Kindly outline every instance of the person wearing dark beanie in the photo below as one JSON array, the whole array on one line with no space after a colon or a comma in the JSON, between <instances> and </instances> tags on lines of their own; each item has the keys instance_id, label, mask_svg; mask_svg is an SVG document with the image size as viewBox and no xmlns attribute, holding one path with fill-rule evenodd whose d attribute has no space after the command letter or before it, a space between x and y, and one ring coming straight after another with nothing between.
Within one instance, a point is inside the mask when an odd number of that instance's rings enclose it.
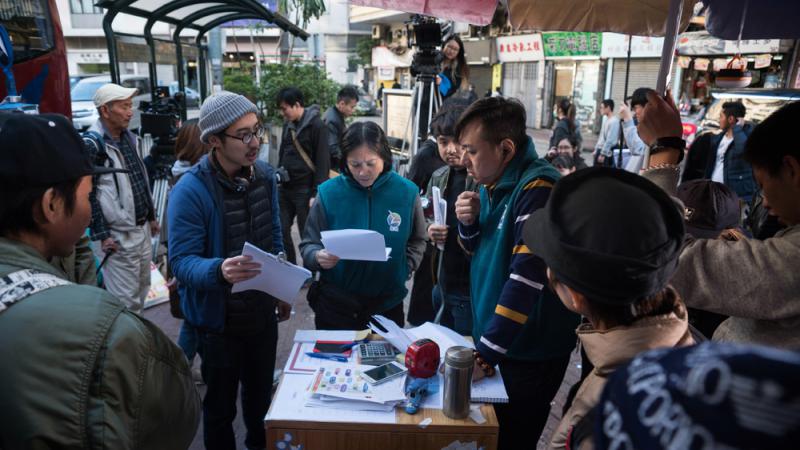
<instances>
[{"instance_id":1,"label":"person wearing dark beanie","mask_svg":"<svg viewBox=\"0 0 800 450\"><path fill-rule=\"evenodd\" d=\"M597 403L608 375L640 352L656 348L692 345L694 341L689 331L686 307L668 283L678 264L678 258L685 233L683 219L671 198L655 184L637 175L621 170L602 167L593 167L566 176L556 184L545 207L532 214L523 232L524 241L533 254L539 255L546 263L550 286L567 308L586 317L589 321L578 326L577 335L594 369L581 385L571 406L564 416L550 443L550 448L566 448L571 428Z\"/></svg>"}]
</instances>

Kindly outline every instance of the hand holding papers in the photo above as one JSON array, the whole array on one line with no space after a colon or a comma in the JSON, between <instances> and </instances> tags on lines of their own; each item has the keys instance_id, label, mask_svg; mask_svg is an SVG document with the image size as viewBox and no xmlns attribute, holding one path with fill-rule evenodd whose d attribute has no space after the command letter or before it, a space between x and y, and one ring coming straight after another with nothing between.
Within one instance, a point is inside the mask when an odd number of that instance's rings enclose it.
<instances>
[{"instance_id":1,"label":"hand holding papers","mask_svg":"<svg viewBox=\"0 0 800 450\"><path fill-rule=\"evenodd\" d=\"M446 226L447 208L447 201L441 198L441 192L439 188L433 185L432 190L434 219L434 224L439 225ZM444 251L444 244L437 244L437 248Z\"/></svg>"},{"instance_id":2,"label":"hand holding papers","mask_svg":"<svg viewBox=\"0 0 800 450\"><path fill-rule=\"evenodd\" d=\"M388 260L392 249L386 247L383 235L373 230L351 229L346 229L342 230L321 231L322 243L328 252L344 260L378 261L383 262Z\"/></svg>"},{"instance_id":3,"label":"hand holding papers","mask_svg":"<svg viewBox=\"0 0 800 450\"><path fill-rule=\"evenodd\" d=\"M304 268L299 267L285 261L279 260L277 256L266 252L249 243L245 243L242 254L252 256L252 261L261 264L261 273L255 277L248 280L239 282L233 285L232 293L250 290L257 290L271 295L285 302L292 304L304 282L312 276L311 272Z\"/></svg>"}]
</instances>

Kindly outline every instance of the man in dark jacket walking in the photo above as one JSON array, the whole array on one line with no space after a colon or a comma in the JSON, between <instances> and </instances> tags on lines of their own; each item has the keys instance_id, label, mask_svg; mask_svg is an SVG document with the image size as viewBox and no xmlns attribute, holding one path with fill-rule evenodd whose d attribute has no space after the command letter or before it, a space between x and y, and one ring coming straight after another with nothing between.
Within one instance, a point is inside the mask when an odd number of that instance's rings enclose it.
<instances>
[{"instance_id":1,"label":"man in dark jacket walking","mask_svg":"<svg viewBox=\"0 0 800 450\"><path fill-rule=\"evenodd\" d=\"M329 108L324 114L323 119L327 127L328 135L328 145L331 158L330 168L338 171L341 152L339 144L346 127L345 120L353 115L356 106L358 102L358 90L352 86L346 86L337 93L337 103Z\"/></svg>"},{"instance_id":2,"label":"man in dark jacket walking","mask_svg":"<svg viewBox=\"0 0 800 450\"><path fill-rule=\"evenodd\" d=\"M198 329L202 360L202 372L207 388L203 406L204 441L207 449L236 449L232 423L236 414L236 396L241 381L241 403L247 434L245 440L247 448L266 448L263 419L269 407L278 333L277 322L289 318L291 306L259 291L232 292L232 285L252 278L260 273L260 265L241 255L244 243L248 242L275 255L284 249L277 203L277 187L273 167L257 158L263 132L258 120L256 106L243 96L228 92L221 92L206 99L201 108L199 123L202 142L212 145L212 151L186 173L172 189L168 206L169 248L170 265L177 279L185 320Z\"/></svg>"},{"instance_id":3,"label":"man in dark jacket walking","mask_svg":"<svg viewBox=\"0 0 800 450\"><path fill-rule=\"evenodd\" d=\"M750 164L745 161L743 157L750 128L744 124L744 118L746 114L746 108L741 102L724 102L719 119L721 133L709 137L706 146L694 144L690 153L695 151L704 153L703 155L695 154L686 164L684 182L692 178L691 174L703 171L703 178L722 183L732 190L745 202L749 202L757 189Z\"/></svg>"},{"instance_id":4,"label":"man in dark jacket walking","mask_svg":"<svg viewBox=\"0 0 800 450\"><path fill-rule=\"evenodd\" d=\"M91 220L92 177L120 169L97 170L84 149L82 140L68 119L59 115L1 114L0 123L0 299L0 358L3 362L0 379L0 447L7 449L40 448L186 449L193 440L199 420L200 403L185 356L158 327L126 308L124 304L104 289L72 283L70 275L51 264L53 258L69 256Z\"/></svg>"},{"instance_id":5,"label":"man in dark jacket walking","mask_svg":"<svg viewBox=\"0 0 800 450\"><path fill-rule=\"evenodd\" d=\"M303 232L310 207L316 195L317 187L329 178L330 164L330 155L327 128L321 119L319 107L315 105L305 108L302 91L293 87L283 88L278 94L277 102L285 121L279 153L279 166L288 172L288 181L282 181L279 191L280 214L283 233L284 247L289 261L296 263L296 254L291 236L291 227L296 216L299 234Z\"/></svg>"}]
</instances>

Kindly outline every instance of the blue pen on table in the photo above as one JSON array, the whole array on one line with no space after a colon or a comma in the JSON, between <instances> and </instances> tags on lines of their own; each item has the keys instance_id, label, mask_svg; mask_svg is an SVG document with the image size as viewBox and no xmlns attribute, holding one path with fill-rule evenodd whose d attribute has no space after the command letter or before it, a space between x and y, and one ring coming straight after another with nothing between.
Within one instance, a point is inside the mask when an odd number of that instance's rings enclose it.
<instances>
[{"instance_id":1,"label":"blue pen on table","mask_svg":"<svg viewBox=\"0 0 800 450\"><path fill-rule=\"evenodd\" d=\"M313 358L323 359L335 361L340 362L348 362L348 358L343 356L335 355L324 354L311 352L306 352L306 355Z\"/></svg>"}]
</instances>

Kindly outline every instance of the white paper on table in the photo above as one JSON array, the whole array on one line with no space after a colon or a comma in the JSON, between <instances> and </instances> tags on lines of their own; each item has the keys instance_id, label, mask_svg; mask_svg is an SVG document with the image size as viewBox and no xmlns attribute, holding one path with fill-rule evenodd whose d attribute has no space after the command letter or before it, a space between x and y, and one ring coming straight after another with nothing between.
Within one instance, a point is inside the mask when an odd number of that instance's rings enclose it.
<instances>
[{"instance_id":1,"label":"white paper on table","mask_svg":"<svg viewBox=\"0 0 800 450\"><path fill-rule=\"evenodd\" d=\"M294 342L311 342L313 343L319 340L324 341L340 341L344 342L357 340L358 332L349 330L296 330L294 338Z\"/></svg>"},{"instance_id":2,"label":"white paper on table","mask_svg":"<svg viewBox=\"0 0 800 450\"><path fill-rule=\"evenodd\" d=\"M396 423L396 414L395 410L387 411L370 411L348 410L333 408L305 407L307 389L312 377L305 375L285 374L282 378L278 391L272 402L271 407L264 420L281 420L327 422L383 423L387 424Z\"/></svg>"},{"instance_id":3,"label":"white paper on table","mask_svg":"<svg viewBox=\"0 0 800 450\"><path fill-rule=\"evenodd\" d=\"M433 185L432 190L434 219L435 225L446 225L447 215L447 201L441 197L441 192L439 188ZM437 244L437 248L444 250L444 244Z\"/></svg>"},{"instance_id":4,"label":"white paper on table","mask_svg":"<svg viewBox=\"0 0 800 450\"><path fill-rule=\"evenodd\" d=\"M378 384L370 384L363 375L364 372L375 367L355 364L347 364L328 361L311 378L312 385L309 391L315 398L330 397L359 402L384 404L389 403L395 404L406 399L403 389L405 382L405 374ZM345 389L343 393L340 388Z\"/></svg>"},{"instance_id":5,"label":"white paper on table","mask_svg":"<svg viewBox=\"0 0 800 450\"><path fill-rule=\"evenodd\" d=\"M407 333L393 321L381 315L375 315L371 318L387 330L384 331L370 323L368 325L371 330L382 337L389 342L402 353L405 353L408 347L412 342Z\"/></svg>"},{"instance_id":6,"label":"white paper on table","mask_svg":"<svg viewBox=\"0 0 800 450\"><path fill-rule=\"evenodd\" d=\"M380 262L384 262L388 260L392 249L386 247L384 236L382 234L372 230L354 229L345 229L343 230L330 230L321 232L321 240L324 247L328 252L344 260L376 261Z\"/></svg>"},{"instance_id":7,"label":"white paper on table","mask_svg":"<svg viewBox=\"0 0 800 450\"><path fill-rule=\"evenodd\" d=\"M292 305L304 282L312 276L311 272L306 269L284 261L279 261L277 256L264 251L246 241L243 248L242 255L251 256L253 262L261 263L261 273L254 278L234 284L231 291L233 293L249 290L257 290L273 296Z\"/></svg>"},{"instance_id":8,"label":"white paper on table","mask_svg":"<svg viewBox=\"0 0 800 450\"><path fill-rule=\"evenodd\" d=\"M329 365L336 361L320 358L312 358L306 354L313 352L315 341L307 342L299 342L295 341L284 368L285 373L312 375L321 367ZM353 364L357 363L357 356L354 350L348 359L349 363ZM321 338L319 340L329 340Z\"/></svg>"}]
</instances>

